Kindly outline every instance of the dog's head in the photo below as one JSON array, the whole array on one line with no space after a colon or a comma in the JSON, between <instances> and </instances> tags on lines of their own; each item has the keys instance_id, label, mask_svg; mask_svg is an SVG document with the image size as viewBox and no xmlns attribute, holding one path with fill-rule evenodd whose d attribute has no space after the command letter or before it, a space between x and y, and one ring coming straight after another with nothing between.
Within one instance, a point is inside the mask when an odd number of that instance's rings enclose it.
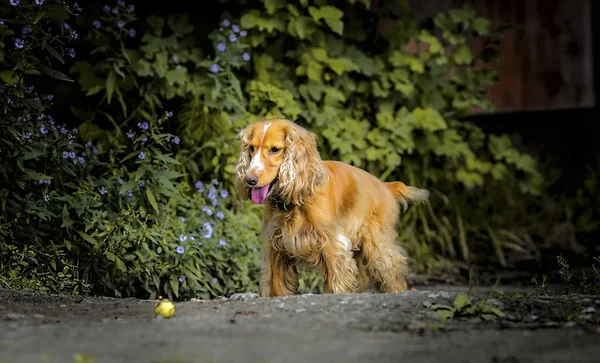
<instances>
[{"instance_id":1,"label":"dog's head","mask_svg":"<svg viewBox=\"0 0 600 363\"><path fill-rule=\"evenodd\" d=\"M256 203L264 203L268 195L276 196L286 203L300 205L313 194L316 186L323 182L327 175L317 149L317 138L315 134L288 120L280 119L272 119L252 123L242 130L240 134L241 141L239 158L236 167L236 184L243 199L250 199Z\"/></svg>"}]
</instances>

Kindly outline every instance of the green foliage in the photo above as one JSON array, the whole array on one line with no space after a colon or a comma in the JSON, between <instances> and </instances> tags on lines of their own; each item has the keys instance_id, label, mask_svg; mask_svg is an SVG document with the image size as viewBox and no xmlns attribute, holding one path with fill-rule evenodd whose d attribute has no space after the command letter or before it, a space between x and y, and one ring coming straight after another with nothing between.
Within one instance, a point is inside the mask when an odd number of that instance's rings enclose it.
<instances>
[{"instance_id":1,"label":"green foliage","mask_svg":"<svg viewBox=\"0 0 600 363\"><path fill-rule=\"evenodd\" d=\"M482 300L478 303L474 303L469 295L464 293L458 293L455 297L452 306L441 304L434 304L430 307L432 308L435 316L443 320L461 317L479 317L484 320L490 320L506 316L499 308L492 305L486 300Z\"/></svg>"},{"instance_id":2,"label":"green foliage","mask_svg":"<svg viewBox=\"0 0 600 363\"><path fill-rule=\"evenodd\" d=\"M164 110L164 103L169 100L203 92L222 81L206 72L210 65L200 60L189 36L190 28L183 17L170 17L167 22L173 34L160 39L156 18L149 18L147 23L155 28L155 36L146 35L140 51L128 49L124 38L134 35L129 25L136 20L134 15L122 6L117 14L110 12L100 18L102 25L86 34L86 41L96 46L97 63L85 61L76 62L71 69L86 96L98 99L93 110L72 107L72 112L83 120L78 129L69 130L55 122L48 112L52 96L38 95L34 88L25 86L29 75L42 67L38 61L50 62L50 56L61 58L75 52L66 48L45 58L39 58L40 49L64 40L59 37L37 39L35 24L25 47L6 51L4 65L10 66L27 58L25 66L14 70L15 87L3 83L2 98L8 100L1 126L10 132L1 139L3 177L14 182L0 190L2 213L0 256L11 256L0 267L7 275L5 284L29 285L55 292L96 293L120 296L151 296L161 294L171 298L210 297L234 292L255 290L259 265L257 232L261 221L252 214L238 214L231 209L233 201L226 187L216 178L204 183L190 178L182 164L181 139L170 132L173 112ZM28 18L27 11L40 11L40 27L61 20L43 11L56 7L52 4L35 8L17 6L15 19ZM184 65L198 61L196 73L188 76ZM241 65L240 61L231 60L232 67ZM106 120L108 129L100 127Z\"/></svg>"}]
</instances>

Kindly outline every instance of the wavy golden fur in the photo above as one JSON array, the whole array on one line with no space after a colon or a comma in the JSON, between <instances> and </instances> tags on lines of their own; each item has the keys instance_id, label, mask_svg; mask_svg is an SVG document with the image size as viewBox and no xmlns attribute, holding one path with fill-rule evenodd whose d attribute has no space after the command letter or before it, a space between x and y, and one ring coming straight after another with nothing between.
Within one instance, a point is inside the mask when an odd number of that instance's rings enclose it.
<instances>
[{"instance_id":1,"label":"wavy golden fur","mask_svg":"<svg viewBox=\"0 0 600 363\"><path fill-rule=\"evenodd\" d=\"M403 292L406 288L407 254L397 243L396 225L401 205L405 211L409 202L425 201L429 196L429 192L400 182L383 182L365 171L342 162L321 160L317 148L317 138L315 134L288 120L272 119L252 123L240 132L241 144L237 168L236 184L242 198L265 204L263 223L262 274L260 284L260 295L264 297L296 294L298 288L297 263L304 263L319 269L326 276L326 293L347 293L363 291L370 279L380 291L391 293Z\"/></svg>"}]
</instances>

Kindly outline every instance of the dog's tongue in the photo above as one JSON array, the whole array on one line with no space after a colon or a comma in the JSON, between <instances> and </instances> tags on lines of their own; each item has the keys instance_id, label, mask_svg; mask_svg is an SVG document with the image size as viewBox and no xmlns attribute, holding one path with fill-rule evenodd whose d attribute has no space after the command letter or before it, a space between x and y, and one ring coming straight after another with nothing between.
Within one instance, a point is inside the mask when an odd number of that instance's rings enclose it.
<instances>
[{"instance_id":1,"label":"dog's tongue","mask_svg":"<svg viewBox=\"0 0 600 363\"><path fill-rule=\"evenodd\" d=\"M265 200L269 190L270 185L268 184L263 187L259 188L252 188L251 193L251 198L253 202L259 204L263 204Z\"/></svg>"}]
</instances>

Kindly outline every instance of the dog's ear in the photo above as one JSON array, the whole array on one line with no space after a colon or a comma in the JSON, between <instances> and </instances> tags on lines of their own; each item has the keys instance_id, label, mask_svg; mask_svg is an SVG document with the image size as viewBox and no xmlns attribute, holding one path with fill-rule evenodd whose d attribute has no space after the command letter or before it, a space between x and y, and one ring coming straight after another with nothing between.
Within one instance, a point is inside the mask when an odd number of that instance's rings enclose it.
<instances>
[{"instance_id":1,"label":"dog's ear","mask_svg":"<svg viewBox=\"0 0 600 363\"><path fill-rule=\"evenodd\" d=\"M297 205L301 205L307 197L312 196L316 187L322 183L327 176L325 169L317 149L317 136L313 133L290 121L286 128L285 147L284 160L279 171L279 195L285 202Z\"/></svg>"},{"instance_id":2,"label":"dog's ear","mask_svg":"<svg viewBox=\"0 0 600 363\"><path fill-rule=\"evenodd\" d=\"M246 173L250 163L250 157L248 149L248 145L253 136L254 126L253 124L244 128L239 134L240 141L239 154L238 160L236 164L236 176L235 183L241 199L246 200L250 199L248 187L245 181Z\"/></svg>"}]
</instances>

